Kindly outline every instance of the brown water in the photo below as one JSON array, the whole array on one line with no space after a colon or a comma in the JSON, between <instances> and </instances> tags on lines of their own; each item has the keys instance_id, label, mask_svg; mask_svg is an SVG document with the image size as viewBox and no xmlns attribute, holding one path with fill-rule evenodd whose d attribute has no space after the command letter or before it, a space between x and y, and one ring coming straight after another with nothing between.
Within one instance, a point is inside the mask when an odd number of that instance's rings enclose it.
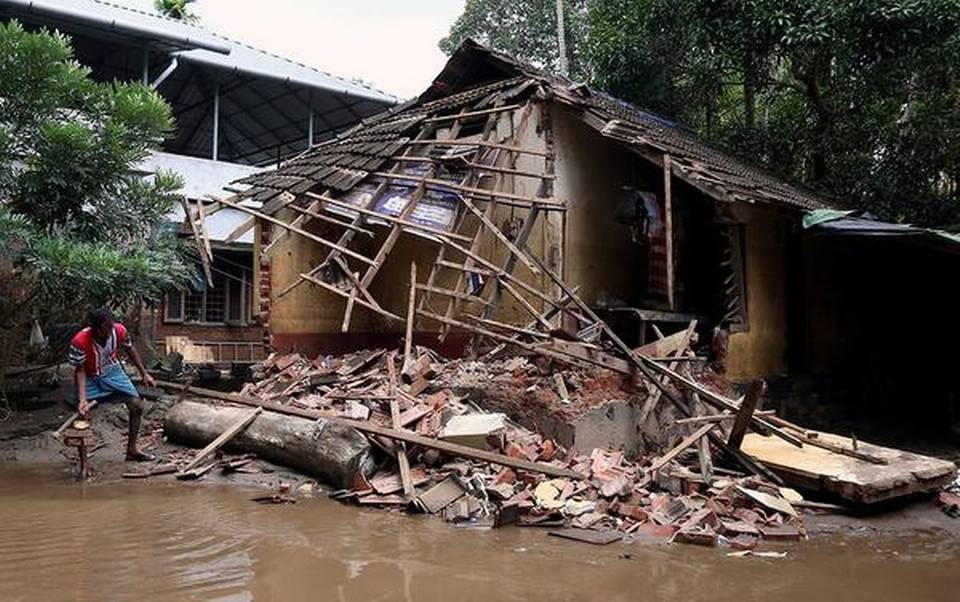
<instances>
[{"instance_id":1,"label":"brown water","mask_svg":"<svg viewBox=\"0 0 960 602\"><path fill-rule=\"evenodd\" d=\"M353 508L323 499L306 499L293 506L262 506L249 501L252 492L230 487L155 481L120 482L81 486L55 468L0 465L0 602L27 600L273 600L484 600L744 600L823 602L834 600L960 600L960 543L939 531L898 537L818 536L807 542L788 546L786 559L730 558L721 550L682 545L622 544L598 547L551 538L540 530L514 528L491 531L457 529L436 520Z\"/></svg>"}]
</instances>

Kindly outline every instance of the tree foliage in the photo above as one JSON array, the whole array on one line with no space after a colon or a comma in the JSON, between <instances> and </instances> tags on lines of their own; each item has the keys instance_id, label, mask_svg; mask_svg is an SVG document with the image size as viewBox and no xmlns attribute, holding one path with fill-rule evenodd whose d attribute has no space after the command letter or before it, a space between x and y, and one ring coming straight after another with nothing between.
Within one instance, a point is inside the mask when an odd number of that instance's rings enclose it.
<instances>
[{"instance_id":1,"label":"tree foliage","mask_svg":"<svg viewBox=\"0 0 960 602\"><path fill-rule=\"evenodd\" d=\"M582 69L596 86L641 106L686 121L706 139L799 182L815 187L842 203L872 211L885 218L927 224L960 223L960 111L960 0L587 0L581 27L570 32L583 37L571 46ZM513 40L535 39L545 24L482 16L499 9L498 2L471 1L450 37L472 35L507 52L516 52ZM529 60L551 48L537 43L531 51L519 46L521 58ZM550 4L528 0L514 3L530 7ZM536 62L550 69L554 65L542 56ZM513 15L526 14L529 10L514 6ZM495 31L502 27L513 28L509 34Z\"/></svg>"},{"instance_id":2,"label":"tree foliage","mask_svg":"<svg viewBox=\"0 0 960 602\"><path fill-rule=\"evenodd\" d=\"M464 12L453 25L449 34L440 41L440 49L449 54L453 52L465 39L470 38L548 71L557 72L559 68L559 46L557 32L556 0L467 0ZM584 55L581 45L585 39L586 10L587 0L564 0L564 17L570 78L584 81L587 77L586 65L581 59Z\"/></svg>"},{"instance_id":3,"label":"tree foliage","mask_svg":"<svg viewBox=\"0 0 960 602\"><path fill-rule=\"evenodd\" d=\"M10 328L23 318L73 317L91 305L114 304L158 298L164 288L186 282L193 270L176 242L175 235L163 226L164 216L172 209L181 181L172 173L161 173L148 180L132 171L173 127L170 107L153 90L139 84L93 82L87 70L74 60L69 40L60 34L46 32L30 33L15 21L0 26L0 168L0 287L0 328Z\"/></svg>"},{"instance_id":4,"label":"tree foliage","mask_svg":"<svg viewBox=\"0 0 960 602\"><path fill-rule=\"evenodd\" d=\"M188 9L188 5L194 0L154 0L154 8L162 15L172 18L185 21L194 21L198 18Z\"/></svg>"}]
</instances>

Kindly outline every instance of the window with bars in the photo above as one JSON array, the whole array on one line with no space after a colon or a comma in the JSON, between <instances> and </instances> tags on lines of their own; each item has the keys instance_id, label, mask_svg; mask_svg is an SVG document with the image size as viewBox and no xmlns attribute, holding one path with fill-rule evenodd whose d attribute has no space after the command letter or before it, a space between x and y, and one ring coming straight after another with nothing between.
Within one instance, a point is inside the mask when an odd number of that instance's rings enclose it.
<instances>
[{"instance_id":1,"label":"window with bars","mask_svg":"<svg viewBox=\"0 0 960 602\"><path fill-rule=\"evenodd\" d=\"M211 268L213 283L211 288L204 280L198 290L188 290L170 291L165 296L164 321L170 323L221 324L244 325L252 322L252 270L249 266L251 262L251 255L247 253L215 251Z\"/></svg>"}]
</instances>

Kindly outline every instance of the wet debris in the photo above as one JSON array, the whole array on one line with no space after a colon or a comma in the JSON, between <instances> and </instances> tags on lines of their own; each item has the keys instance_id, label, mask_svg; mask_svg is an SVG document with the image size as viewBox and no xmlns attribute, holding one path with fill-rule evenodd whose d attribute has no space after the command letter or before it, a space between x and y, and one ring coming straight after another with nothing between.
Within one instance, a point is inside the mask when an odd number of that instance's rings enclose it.
<instances>
[{"instance_id":1,"label":"wet debris","mask_svg":"<svg viewBox=\"0 0 960 602\"><path fill-rule=\"evenodd\" d=\"M797 500L800 495L760 476L727 469L728 476L718 476L711 467L718 447L698 441L719 426L719 421L685 427L689 434L660 452L631 458L622 450L597 448L588 453L575 453L553 439L519 425L502 412L487 412L457 392L464 383L512 381L550 393L558 404L568 408L590 401L590 383L604 378L597 368L541 369L524 356L484 362L458 360L447 362L426 348L413 349L414 361L404 361L394 352L383 350L362 351L339 357L307 358L297 354L273 355L254 369L257 380L245 386L237 398L276 404L359 425L379 450L378 471L366 478L360 476L352 488L335 491L329 497L347 503L432 515L458 526L496 528L508 525L548 528L550 535L600 545L620 540L653 538L699 545L726 545L741 550L754 548L761 540L794 540L806 537L802 520L788 499ZM702 474L701 455L711 453L710 474ZM404 441L396 429L422 438ZM283 494L271 494L269 500L283 499Z\"/></svg>"}]
</instances>

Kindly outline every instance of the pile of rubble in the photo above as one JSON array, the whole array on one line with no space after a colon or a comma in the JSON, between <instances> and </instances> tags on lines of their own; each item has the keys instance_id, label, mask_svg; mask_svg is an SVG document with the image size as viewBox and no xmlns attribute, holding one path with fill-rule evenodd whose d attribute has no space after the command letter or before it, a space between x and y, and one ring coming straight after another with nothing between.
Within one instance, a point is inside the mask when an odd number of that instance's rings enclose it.
<instances>
[{"instance_id":1,"label":"pile of rubble","mask_svg":"<svg viewBox=\"0 0 960 602\"><path fill-rule=\"evenodd\" d=\"M544 406L564 412L596 404L610 396L646 398L646 388L601 368L541 366L520 355L487 362L457 360L446 362L426 348L417 348L404 362L396 351L376 350L311 360L297 354L273 355L255 368L255 381L243 387L240 397L311 411L321 416L403 430L437 441L437 445L404 443L366 432L372 444L381 450L374 474L330 495L340 501L433 514L463 526L500 526L508 524L550 527L552 534L594 543L609 543L627 535L663 537L685 542L750 549L761 540L796 540L805 536L803 522L793 504L803 502L798 493L757 476L713 466L711 450L702 427L672 447L629 459L623 451L597 448L587 453L575 453L552 439L521 426L504 413L491 413L480 407L483 399L470 399L456 392L500 385L521 388L541 400Z\"/></svg>"}]
</instances>

